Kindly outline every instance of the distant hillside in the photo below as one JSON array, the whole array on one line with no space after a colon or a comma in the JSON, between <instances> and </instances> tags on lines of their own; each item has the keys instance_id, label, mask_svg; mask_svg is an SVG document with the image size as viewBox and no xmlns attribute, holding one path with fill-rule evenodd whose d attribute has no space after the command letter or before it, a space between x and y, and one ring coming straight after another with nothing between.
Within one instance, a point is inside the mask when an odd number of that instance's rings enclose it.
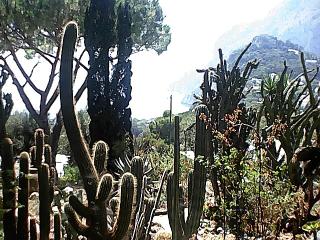
<instances>
[{"instance_id":1,"label":"distant hillside","mask_svg":"<svg viewBox=\"0 0 320 240\"><path fill-rule=\"evenodd\" d=\"M253 59L258 59L260 62L258 69L253 71L251 77L262 78L272 73L281 73L284 67L283 63L286 59L287 64L289 68L289 71L293 70L293 75L297 75L303 71L300 60L300 52L303 48L300 46L289 41L284 42L280 40L275 37L268 35L261 35L255 37L251 40L252 44L248 51L244 55L240 63L240 66ZM312 69L319 65L319 61L316 55L305 51L306 66L310 69ZM235 50L231 53L228 60L229 66L233 66L234 63L240 54L242 52L243 48Z\"/></svg>"},{"instance_id":2,"label":"distant hillside","mask_svg":"<svg viewBox=\"0 0 320 240\"><path fill-rule=\"evenodd\" d=\"M285 59L289 68L289 72L293 71L293 77L303 72L300 59L300 52L304 48L289 41L284 42L276 37L268 35L259 35L248 41L245 45L252 41L252 45L244 55L240 63L243 70L245 64L249 61L255 59L259 59L260 63L258 68L252 72L251 77L254 78L262 78L269 75L271 73L276 73L281 74L284 67L283 62ZM187 76L193 77L180 82L176 82L175 85L176 89L181 86L185 94L182 103L190 107L194 101L193 94L195 93L199 94L201 81L203 75L195 72ZM308 69L313 69L320 65L319 59L315 54L308 52L304 52L305 54L306 64ZM243 48L239 48L231 52L227 61L229 68L231 68L238 57L243 50ZM260 82L255 79L254 81L250 81L247 83L251 86L255 86ZM212 67L215 67L217 63L215 63Z\"/></svg>"},{"instance_id":3,"label":"distant hillside","mask_svg":"<svg viewBox=\"0 0 320 240\"><path fill-rule=\"evenodd\" d=\"M275 36L285 41L289 40L303 47L307 51L312 52L320 56L320 0L284 0L282 4L277 8L275 9L264 19L245 26L239 25L226 32L216 43L216 48L222 48L226 54L228 54L235 49L242 47L255 36L263 34L267 34Z\"/></svg>"}]
</instances>

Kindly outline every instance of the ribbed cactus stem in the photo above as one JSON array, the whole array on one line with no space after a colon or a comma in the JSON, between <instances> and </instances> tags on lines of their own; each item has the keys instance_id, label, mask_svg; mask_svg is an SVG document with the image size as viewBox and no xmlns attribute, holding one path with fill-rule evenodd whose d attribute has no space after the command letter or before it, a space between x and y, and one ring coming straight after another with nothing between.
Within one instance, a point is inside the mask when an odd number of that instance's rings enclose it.
<instances>
[{"instance_id":1,"label":"ribbed cactus stem","mask_svg":"<svg viewBox=\"0 0 320 240\"><path fill-rule=\"evenodd\" d=\"M1 147L1 155L2 161L1 165L3 186L3 208L5 211L3 214L3 224L4 240L8 240L17 239L17 225L15 213L16 211L16 198L15 175L14 166L15 164L13 156L13 145L11 139L6 138L2 140Z\"/></svg>"},{"instance_id":2,"label":"ribbed cactus stem","mask_svg":"<svg viewBox=\"0 0 320 240\"><path fill-rule=\"evenodd\" d=\"M167 182L167 203L169 223L172 230L172 235L174 240L188 239L195 233L196 233L199 226L202 213L202 208L204 203L206 178L206 170L204 162L196 158L194 165L194 170L189 174L188 181L188 216L186 222L184 216L183 191L179 184L179 159L180 155L179 146L179 118L175 116L175 135L174 158L174 171L169 174Z\"/></svg>"},{"instance_id":3,"label":"ribbed cactus stem","mask_svg":"<svg viewBox=\"0 0 320 240\"><path fill-rule=\"evenodd\" d=\"M73 58L76 40L77 40L77 25L73 22L69 22L65 28L63 39L61 56L60 75L60 79L59 83L60 91L61 107L64 124L69 142L72 150L82 178L89 202L91 202L95 200L98 183L98 175L91 158L80 129L77 117L75 113L73 94Z\"/></svg>"},{"instance_id":4,"label":"ribbed cactus stem","mask_svg":"<svg viewBox=\"0 0 320 240\"><path fill-rule=\"evenodd\" d=\"M76 196L71 195L69 198L69 203L70 205L76 212L78 214L82 217L89 218L89 219L93 217L94 215L95 214L93 209L87 206L86 206L80 202Z\"/></svg>"},{"instance_id":5,"label":"ribbed cactus stem","mask_svg":"<svg viewBox=\"0 0 320 240\"><path fill-rule=\"evenodd\" d=\"M107 174L103 175L99 183L97 193L97 197L96 197L98 201L106 201L112 189L113 185L113 179L111 174Z\"/></svg>"},{"instance_id":6,"label":"ribbed cactus stem","mask_svg":"<svg viewBox=\"0 0 320 240\"><path fill-rule=\"evenodd\" d=\"M30 218L30 240L36 240L38 239L37 234L37 227L36 220L33 216L33 218Z\"/></svg>"},{"instance_id":7,"label":"ribbed cactus stem","mask_svg":"<svg viewBox=\"0 0 320 240\"><path fill-rule=\"evenodd\" d=\"M104 171L106 170L108 157L109 148L107 144L106 143L102 141L98 141L95 145L94 143L93 151L93 155L94 165L99 175Z\"/></svg>"},{"instance_id":8,"label":"ribbed cactus stem","mask_svg":"<svg viewBox=\"0 0 320 240\"><path fill-rule=\"evenodd\" d=\"M43 163L40 167L38 171L39 193L39 208L40 230L40 239L43 240L49 240L50 226L50 213L51 205L49 189L50 188L49 179L50 175L49 171L49 167L47 164Z\"/></svg>"},{"instance_id":9,"label":"ribbed cactus stem","mask_svg":"<svg viewBox=\"0 0 320 240\"><path fill-rule=\"evenodd\" d=\"M131 167L130 172L136 177L137 183L137 188L136 199L136 203L138 204L140 203L141 193L143 183L144 169L144 162L142 158L137 156L132 159L130 169ZM136 211L138 211L138 208L136 208Z\"/></svg>"},{"instance_id":10,"label":"ribbed cactus stem","mask_svg":"<svg viewBox=\"0 0 320 240\"><path fill-rule=\"evenodd\" d=\"M188 217L186 223L186 231L185 235L188 237L192 235L195 231L196 232L199 226L202 213L205 196L206 174L206 170L205 165L204 163L199 161L200 160L195 160L193 173L191 177L192 178L192 182L191 187L189 184L188 188L191 188L192 196L191 194L191 199L188 199L189 204L188 205L189 211Z\"/></svg>"},{"instance_id":11,"label":"ribbed cactus stem","mask_svg":"<svg viewBox=\"0 0 320 240\"><path fill-rule=\"evenodd\" d=\"M31 164L34 168L36 165L36 146L32 146L30 149L30 156L31 160Z\"/></svg>"},{"instance_id":12,"label":"ribbed cactus stem","mask_svg":"<svg viewBox=\"0 0 320 240\"><path fill-rule=\"evenodd\" d=\"M115 223L111 233L112 239L123 239L127 234L133 217L133 213L135 210L136 205L135 201L136 191L136 181L134 177L131 173L126 173L122 176L120 184L120 202L119 211L117 214L117 218L116 223Z\"/></svg>"},{"instance_id":13,"label":"ribbed cactus stem","mask_svg":"<svg viewBox=\"0 0 320 240\"><path fill-rule=\"evenodd\" d=\"M47 144L45 144L44 147L44 162L50 167L52 167L53 166L52 161L52 157L51 146Z\"/></svg>"},{"instance_id":14,"label":"ribbed cactus stem","mask_svg":"<svg viewBox=\"0 0 320 240\"><path fill-rule=\"evenodd\" d=\"M20 155L20 170L19 183L18 198L18 202L20 206L18 209L18 216L17 229L18 239L20 240L24 240L29 238L29 221L28 217L29 197L29 180L27 176L29 173L29 169L30 161L29 154L26 152L22 152Z\"/></svg>"},{"instance_id":15,"label":"ribbed cactus stem","mask_svg":"<svg viewBox=\"0 0 320 240\"><path fill-rule=\"evenodd\" d=\"M61 220L61 216L59 212L55 212L57 213L54 213L54 240L61 240L62 238L61 223L62 225Z\"/></svg>"},{"instance_id":16,"label":"ribbed cactus stem","mask_svg":"<svg viewBox=\"0 0 320 240\"><path fill-rule=\"evenodd\" d=\"M195 144L195 157L202 156L207 158L208 141L207 135L208 131L207 127L206 122L209 117L208 109L205 105L201 105L197 107L196 112L196 125Z\"/></svg>"},{"instance_id":17,"label":"ribbed cactus stem","mask_svg":"<svg viewBox=\"0 0 320 240\"><path fill-rule=\"evenodd\" d=\"M174 164L173 185L173 195L174 193L173 202L173 215L174 213L173 219L174 217L173 224L173 230L172 237L173 235L173 240L178 240L179 238L178 233L180 232L179 230L181 224L179 221L179 181L180 161L180 149L179 128L179 116L175 116L174 119L175 128L174 137Z\"/></svg>"},{"instance_id":18,"label":"ribbed cactus stem","mask_svg":"<svg viewBox=\"0 0 320 240\"><path fill-rule=\"evenodd\" d=\"M103 240L104 240L101 234L95 229L85 224L83 224L79 217L72 207L68 204L67 204L64 206L64 210L68 218L68 221L75 231L79 234L85 236L90 238L88 239Z\"/></svg>"},{"instance_id":19,"label":"ribbed cactus stem","mask_svg":"<svg viewBox=\"0 0 320 240\"><path fill-rule=\"evenodd\" d=\"M44 151L44 133L42 129L36 129L35 134L35 167L39 168L41 165L43 157Z\"/></svg>"}]
</instances>

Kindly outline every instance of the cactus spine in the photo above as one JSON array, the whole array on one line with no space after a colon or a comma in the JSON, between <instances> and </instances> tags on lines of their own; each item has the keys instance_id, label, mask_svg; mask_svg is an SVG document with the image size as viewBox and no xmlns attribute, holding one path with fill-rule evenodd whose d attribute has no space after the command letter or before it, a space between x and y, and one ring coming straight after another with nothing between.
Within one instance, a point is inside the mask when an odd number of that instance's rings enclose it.
<instances>
[{"instance_id":1,"label":"cactus spine","mask_svg":"<svg viewBox=\"0 0 320 240\"><path fill-rule=\"evenodd\" d=\"M134 213L136 190L136 178L130 173L125 173L122 177L120 183L120 205L116 214L116 221L112 226L108 226L106 205L109 205L109 200L113 185L113 177L109 174L103 174L105 164L107 159L108 147L100 142L95 148L93 158L90 155L81 133L74 107L73 100L73 89L72 85L73 79L72 74L74 49L77 36L77 27L75 23L71 22L66 25L62 47L60 73L60 88L61 108L66 132L78 166L84 183L84 187L87 194L88 202L88 206L84 205L74 196L69 198L69 204L65 204L65 212L72 227L81 235L85 236L90 239L102 240L103 239L123 239L128 232ZM89 220L87 224L83 224L78 215Z\"/></svg>"},{"instance_id":2,"label":"cactus spine","mask_svg":"<svg viewBox=\"0 0 320 240\"><path fill-rule=\"evenodd\" d=\"M29 173L29 167L30 161L29 154L26 152L22 152L20 155L20 170L19 183L18 198L18 202L20 206L18 209L18 214L17 231L18 239L21 240L28 239L29 229L28 210L29 204L28 199L29 201L29 180L27 176Z\"/></svg>"},{"instance_id":3,"label":"cactus spine","mask_svg":"<svg viewBox=\"0 0 320 240\"><path fill-rule=\"evenodd\" d=\"M206 173L205 164L200 160L195 160L194 165L194 170L189 173L188 196L188 215L185 222L183 203L183 192L179 185L180 152L179 131L179 117L175 116L175 133L174 156L174 171L169 174L167 182L167 203L169 223L172 231L173 240L189 239L194 233L196 233L199 226L202 213L202 209L204 202L205 195Z\"/></svg>"},{"instance_id":4,"label":"cactus spine","mask_svg":"<svg viewBox=\"0 0 320 240\"><path fill-rule=\"evenodd\" d=\"M4 240L8 240L17 239L17 224L15 215L16 207L16 197L15 176L14 165L13 150L13 146L12 142L10 138L3 138L1 146L1 155L2 161L1 168L2 172L3 188L3 209L5 210L3 216L3 222Z\"/></svg>"}]
</instances>

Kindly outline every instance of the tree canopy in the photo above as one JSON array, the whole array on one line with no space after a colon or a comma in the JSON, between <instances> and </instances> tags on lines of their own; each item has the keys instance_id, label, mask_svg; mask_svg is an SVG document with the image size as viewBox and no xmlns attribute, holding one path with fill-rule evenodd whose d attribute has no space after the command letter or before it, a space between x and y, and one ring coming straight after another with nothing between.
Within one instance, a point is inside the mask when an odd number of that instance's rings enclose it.
<instances>
[{"instance_id":1,"label":"tree canopy","mask_svg":"<svg viewBox=\"0 0 320 240\"><path fill-rule=\"evenodd\" d=\"M48 52L59 44L64 24L71 20L77 21L80 27L80 36L83 32L83 21L87 7L90 1L82 0L5 0L0 2L0 51L8 50L9 42L17 49L23 48L29 50L29 54L35 53L33 48ZM153 49L159 54L166 50L171 38L170 27L163 23L164 17L158 0L128 0L131 7L132 25L132 35L134 46L134 51L140 51L144 49ZM125 0L117 0L115 7L116 8Z\"/></svg>"}]
</instances>

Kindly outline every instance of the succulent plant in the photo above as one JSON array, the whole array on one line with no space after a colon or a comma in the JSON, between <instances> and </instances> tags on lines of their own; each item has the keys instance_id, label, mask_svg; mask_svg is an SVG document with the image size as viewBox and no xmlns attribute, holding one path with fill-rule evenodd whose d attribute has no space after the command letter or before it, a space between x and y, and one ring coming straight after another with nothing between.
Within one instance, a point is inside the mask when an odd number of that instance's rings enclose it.
<instances>
[{"instance_id":1,"label":"succulent plant","mask_svg":"<svg viewBox=\"0 0 320 240\"><path fill-rule=\"evenodd\" d=\"M131 224L135 212L136 188L136 178L130 173L126 173L121 177L119 187L120 198L119 203L118 212L114 214L117 217L113 226L108 225L108 212L106 206L109 206L111 192L114 185L114 181L112 175L104 173L107 162L108 148L106 144L102 142L97 143L93 151L93 157L91 157L88 149L81 132L79 126L73 103L72 82L73 55L77 36L77 25L73 22L69 22L65 28L62 47L60 74L60 86L61 108L66 132L73 152L82 177L88 201L88 205L81 203L76 197L72 196L69 199L69 204L65 204L65 212L71 225L78 233L91 239L123 239L127 234ZM87 224L83 224L80 220L79 216L83 217L87 219Z\"/></svg>"},{"instance_id":2,"label":"succulent plant","mask_svg":"<svg viewBox=\"0 0 320 240\"><path fill-rule=\"evenodd\" d=\"M28 217L29 213L28 209L29 205L29 181L28 176L29 172L30 162L29 154L26 152L22 152L20 155L20 173L19 180L18 201L19 206L18 211L17 231L18 239L21 240L28 239L29 237L29 221Z\"/></svg>"},{"instance_id":3,"label":"succulent plant","mask_svg":"<svg viewBox=\"0 0 320 240\"><path fill-rule=\"evenodd\" d=\"M13 146L12 142L10 138L4 138L1 142L1 156L2 160L1 165L2 177L3 185L2 183L3 199L3 207L4 211L3 216L3 225L4 239L7 240L17 239L17 229L16 210L17 204L16 195L16 188L15 184L16 182L14 165L15 165L13 154Z\"/></svg>"},{"instance_id":4,"label":"succulent plant","mask_svg":"<svg viewBox=\"0 0 320 240\"><path fill-rule=\"evenodd\" d=\"M188 215L185 221L183 191L179 184L180 159L179 122L179 117L175 116L175 133L174 156L174 171L169 174L167 182L167 203L169 223L172 231L173 240L188 239L195 233L196 233L200 223L205 196L206 174L206 169L204 161L196 159L194 163L194 170L189 173L188 182Z\"/></svg>"}]
</instances>

